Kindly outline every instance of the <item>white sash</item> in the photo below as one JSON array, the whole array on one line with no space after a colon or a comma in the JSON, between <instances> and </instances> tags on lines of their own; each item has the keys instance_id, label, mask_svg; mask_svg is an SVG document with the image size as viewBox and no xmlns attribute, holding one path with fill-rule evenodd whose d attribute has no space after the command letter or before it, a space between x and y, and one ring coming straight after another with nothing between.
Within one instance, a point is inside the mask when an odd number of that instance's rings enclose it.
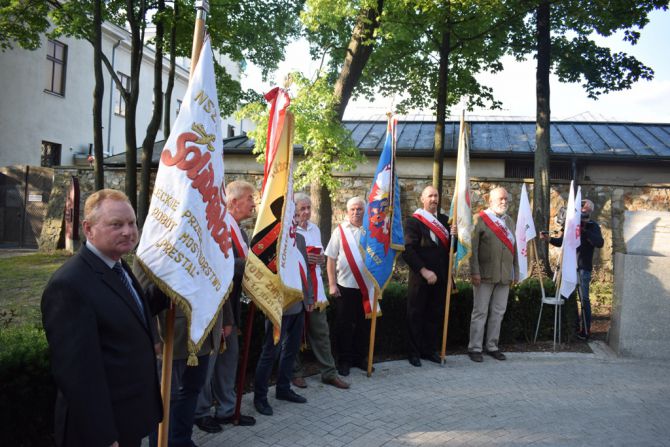
<instances>
[{"instance_id":1,"label":"white sash","mask_svg":"<svg viewBox=\"0 0 670 447\"><path fill-rule=\"evenodd\" d=\"M484 211L491 220L506 233L506 235L512 246L514 246L515 240L515 236L507 226L504 219L497 216L496 213L489 208Z\"/></svg>"},{"instance_id":2,"label":"white sash","mask_svg":"<svg viewBox=\"0 0 670 447\"><path fill-rule=\"evenodd\" d=\"M374 296L374 286L372 281L367 273L364 261L360 252L360 245L355 239L353 232L349 226L345 227L340 224L341 232L345 237L341 241L345 252L347 260L353 259L353 264L348 261L349 267L360 289L364 299L364 306L367 315L367 310L371 305L370 301ZM369 306L366 306L366 300Z\"/></svg>"}]
</instances>

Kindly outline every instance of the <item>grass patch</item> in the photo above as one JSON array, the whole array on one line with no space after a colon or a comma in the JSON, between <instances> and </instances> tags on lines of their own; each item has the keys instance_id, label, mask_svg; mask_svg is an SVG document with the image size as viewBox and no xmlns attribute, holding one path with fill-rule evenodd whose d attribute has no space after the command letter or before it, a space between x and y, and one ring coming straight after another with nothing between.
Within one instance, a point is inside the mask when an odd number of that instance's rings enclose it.
<instances>
[{"instance_id":1,"label":"grass patch","mask_svg":"<svg viewBox=\"0 0 670 447\"><path fill-rule=\"evenodd\" d=\"M37 253L0 259L0 289L2 293L0 300L0 325L5 327L22 325L41 326L40 302L42 293L50 277L71 255L61 251L49 254Z\"/></svg>"}]
</instances>

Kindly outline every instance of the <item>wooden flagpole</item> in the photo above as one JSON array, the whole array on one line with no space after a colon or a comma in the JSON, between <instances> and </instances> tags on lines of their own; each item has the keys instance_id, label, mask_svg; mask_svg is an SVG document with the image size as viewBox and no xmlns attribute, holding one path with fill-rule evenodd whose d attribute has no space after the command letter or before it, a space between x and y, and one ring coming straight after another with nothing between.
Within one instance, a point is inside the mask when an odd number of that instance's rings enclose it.
<instances>
[{"instance_id":1,"label":"wooden flagpole","mask_svg":"<svg viewBox=\"0 0 670 447\"><path fill-rule=\"evenodd\" d=\"M161 391L163 403L163 419L159 425L158 432L158 441L157 443L159 447L167 447L169 431L171 385L174 339L175 309L174 302L172 302L167 314L166 329L163 350L161 385ZM199 58L200 53L204 39L206 17L209 10L208 0L196 0L196 9L197 12L194 31L190 70L190 77L192 77Z\"/></svg>"},{"instance_id":2,"label":"wooden flagpole","mask_svg":"<svg viewBox=\"0 0 670 447\"><path fill-rule=\"evenodd\" d=\"M372 373L372 368L374 352L375 336L376 328L377 310L378 304L378 296L376 292L375 294L372 311L371 318L371 328L370 333L369 348L367 368L367 377L371 377Z\"/></svg>"},{"instance_id":3,"label":"wooden flagpole","mask_svg":"<svg viewBox=\"0 0 670 447\"><path fill-rule=\"evenodd\" d=\"M442 342L440 355L441 359L441 364L443 367L446 363L446 346L448 331L448 324L453 278L453 269L455 250L455 235L451 235L450 242L448 274L443 327ZM454 201L452 208L453 212L452 219L452 224L457 223L458 211L457 195L455 190ZM460 123L459 142L462 134L465 130L464 115L464 111L462 111ZM456 187L458 187L458 179L456 179Z\"/></svg>"}]
</instances>

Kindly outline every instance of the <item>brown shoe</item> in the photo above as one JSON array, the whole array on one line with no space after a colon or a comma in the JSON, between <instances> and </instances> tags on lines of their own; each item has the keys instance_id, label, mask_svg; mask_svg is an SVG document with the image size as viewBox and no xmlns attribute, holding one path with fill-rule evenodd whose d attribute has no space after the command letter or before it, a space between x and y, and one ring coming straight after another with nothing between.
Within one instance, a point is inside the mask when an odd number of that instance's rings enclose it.
<instances>
[{"instance_id":1,"label":"brown shoe","mask_svg":"<svg viewBox=\"0 0 670 447\"><path fill-rule=\"evenodd\" d=\"M334 386L337 388L342 389L349 389L350 385L339 378L340 377L335 376L334 377L326 379L322 379L323 383Z\"/></svg>"},{"instance_id":2,"label":"brown shoe","mask_svg":"<svg viewBox=\"0 0 670 447\"><path fill-rule=\"evenodd\" d=\"M307 384L303 377L296 377L291 380L293 385L299 388L303 388L301 389L307 388Z\"/></svg>"}]
</instances>

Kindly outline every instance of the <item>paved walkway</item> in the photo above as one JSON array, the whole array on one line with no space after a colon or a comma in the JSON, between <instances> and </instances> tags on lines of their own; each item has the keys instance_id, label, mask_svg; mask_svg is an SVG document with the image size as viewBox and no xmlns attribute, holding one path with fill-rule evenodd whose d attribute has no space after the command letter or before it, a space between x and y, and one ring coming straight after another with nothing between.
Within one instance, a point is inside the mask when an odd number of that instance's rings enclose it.
<instances>
[{"instance_id":1,"label":"paved walkway","mask_svg":"<svg viewBox=\"0 0 670 447\"><path fill-rule=\"evenodd\" d=\"M361 447L432 446L670 446L670 362L616 358L603 344L592 343L595 354L563 353L509 353L507 362L499 362L486 355L483 364L475 364L464 355L448 357L446 368L425 361L422 368L411 367L406 360L376 364L376 371L370 379L360 370L354 369L348 378L353 388L344 391L323 385L316 376L308 378L308 389L298 391L308 399L308 404L296 404L275 400L272 387L269 401L275 416L268 417L257 414L253 408L251 394L244 396L243 413L253 415L258 419L255 427L234 427L226 424L222 433L211 435L195 429L194 438L199 447L238 446L298 446L321 447L357 446Z\"/></svg>"}]
</instances>

